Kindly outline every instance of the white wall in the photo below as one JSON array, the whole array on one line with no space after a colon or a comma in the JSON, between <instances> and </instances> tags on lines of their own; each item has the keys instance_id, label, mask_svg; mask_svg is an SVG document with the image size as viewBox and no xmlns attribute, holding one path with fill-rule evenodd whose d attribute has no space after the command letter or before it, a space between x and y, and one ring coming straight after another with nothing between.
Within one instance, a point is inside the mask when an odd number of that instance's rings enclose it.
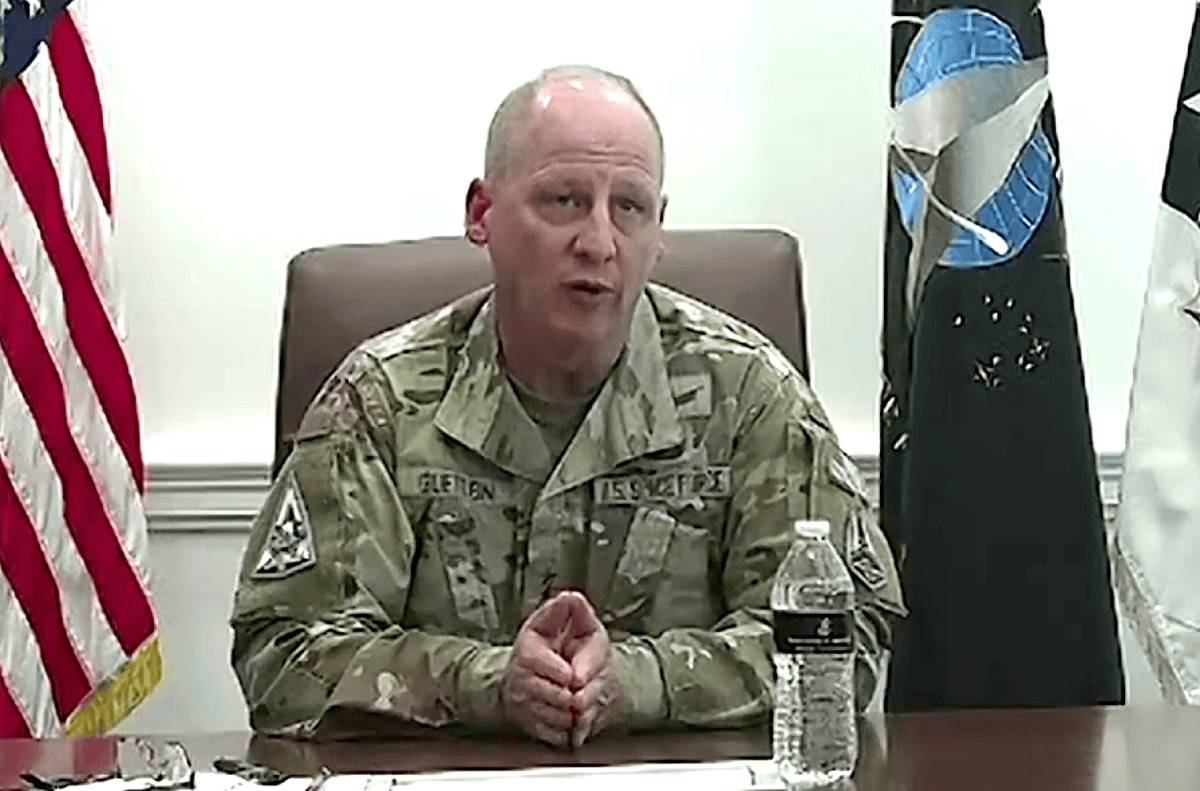
<instances>
[{"instance_id":1,"label":"white wall","mask_svg":"<svg viewBox=\"0 0 1200 791\"><path fill-rule=\"evenodd\" d=\"M118 207L117 251L127 295L129 342L141 395L148 462L261 462L269 459L276 336L286 260L309 245L458 233L463 190L479 169L485 122L504 91L549 63L591 61L633 75L660 116L667 140L669 225L774 224L798 234L805 250L815 384L851 452L875 452L889 5L886 0L655 3L621 0L579 10L548 2L446 3L342 2L334 6L312 0L242 3L233 15L176 0L122 0L92 5L90 26L106 92ZM1185 0L1142 2L1136 14L1117 13L1117 2L1046 1L1052 82L1060 119L1068 228L1098 451L1120 450L1143 281L1167 136L1193 4Z\"/></svg>"},{"instance_id":2,"label":"white wall","mask_svg":"<svg viewBox=\"0 0 1200 791\"><path fill-rule=\"evenodd\" d=\"M163 678L151 696L117 728L118 732L142 734L175 734L244 731L249 727L244 703L229 661L232 635L227 626L245 533L156 532L151 534L152 594L159 621L160 647L163 658Z\"/></svg>"},{"instance_id":3,"label":"white wall","mask_svg":"<svg viewBox=\"0 0 1200 791\"><path fill-rule=\"evenodd\" d=\"M1191 0L1147 0L1134 4L1112 0L1046 0L1042 5L1046 22L1051 84L1060 136L1067 235L1096 448L1100 452L1122 451L1138 327L1172 121L1196 4Z\"/></svg>"},{"instance_id":4,"label":"white wall","mask_svg":"<svg viewBox=\"0 0 1200 791\"><path fill-rule=\"evenodd\" d=\"M484 129L491 112L506 90L548 64L589 61L633 76L659 114L666 137L670 226L772 224L795 231L805 252L814 382L850 452L875 454L881 258L889 44L888 0L776 0L678 3L619 0L588 6L543 2L396 3L259 0L229 8L178 0L107 0L90 5L90 29L106 99L118 214L117 253L126 299L129 342L143 415L146 459L154 464L266 463L270 456L277 338L285 264L294 253L314 245L457 233L464 187L481 166ZM1146 0L1131 13L1113 0L1045 0L1054 94L1062 142L1068 231L1097 451L1121 450L1132 360L1167 137L1194 1ZM239 727L244 723L227 663L229 586L241 541L237 535L156 535L151 545L171 678L130 726L154 731Z\"/></svg>"},{"instance_id":5,"label":"white wall","mask_svg":"<svg viewBox=\"0 0 1200 791\"><path fill-rule=\"evenodd\" d=\"M789 2L678 4L617 1L584 12L558 3L430 3L350 2L331 4L299 1L239 3L236 14L210 12L179 0L122 0L93 6L90 31L105 82L119 216L117 250L127 297L130 346L142 401L148 462L265 461L270 457L276 345L285 264L293 254L311 245L459 233L465 186L481 167L484 134L491 112L507 90L549 64L590 61L634 76L661 118L666 140L670 225L774 224L796 231L806 250L815 380L852 449L874 447L879 289L888 34L885 0L813 4Z\"/></svg>"}]
</instances>

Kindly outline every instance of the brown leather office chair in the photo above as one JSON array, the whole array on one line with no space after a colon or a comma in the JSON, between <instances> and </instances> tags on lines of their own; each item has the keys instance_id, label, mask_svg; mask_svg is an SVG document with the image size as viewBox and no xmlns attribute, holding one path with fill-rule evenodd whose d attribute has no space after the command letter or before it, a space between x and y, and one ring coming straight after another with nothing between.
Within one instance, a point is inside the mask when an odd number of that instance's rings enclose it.
<instances>
[{"instance_id":1,"label":"brown leather office chair","mask_svg":"<svg viewBox=\"0 0 1200 791\"><path fill-rule=\"evenodd\" d=\"M343 358L361 342L378 333L419 316L491 281L486 253L457 237L363 245L340 245L305 251L289 263L283 315L276 413L276 446L272 474L279 470L307 405ZM717 307L753 325L771 339L806 377L808 373L801 267L797 239L780 230L699 230L667 232L667 252L653 274L653 279Z\"/></svg>"}]
</instances>

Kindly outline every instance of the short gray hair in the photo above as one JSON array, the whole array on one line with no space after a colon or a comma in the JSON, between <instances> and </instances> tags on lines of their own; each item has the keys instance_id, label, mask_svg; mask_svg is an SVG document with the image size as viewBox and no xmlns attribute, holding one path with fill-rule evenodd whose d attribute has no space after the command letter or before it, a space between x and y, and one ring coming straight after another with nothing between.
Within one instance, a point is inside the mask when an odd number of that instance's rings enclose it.
<instances>
[{"instance_id":1,"label":"short gray hair","mask_svg":"<svg viewBox=\"0 0 1200 791\"><path fill-rule=\"evenodd\" d=\"M629 95L645 113L651 124L657 140L658 176L661 185L664 169L664 145L662 132L656 117L632 81L627 77L596 67L585 65L562 65L543 70L538 76L513 89L501 102L494 113L489 127L485 151L484 178L501 177L509 166L513 147L513 135L528 114L538 91L551 82L573 78L590 78L611 84Z\"/></svg>"}]
</instances>

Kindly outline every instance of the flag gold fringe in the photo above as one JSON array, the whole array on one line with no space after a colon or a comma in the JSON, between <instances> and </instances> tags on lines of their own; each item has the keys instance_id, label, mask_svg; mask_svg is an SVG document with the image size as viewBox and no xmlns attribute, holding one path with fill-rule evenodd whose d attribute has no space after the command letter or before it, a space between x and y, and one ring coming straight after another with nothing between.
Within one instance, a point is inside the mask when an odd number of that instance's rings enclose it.
<instances>
[{"instance_id":1,"label":"flag gold fringe","mask_svg":"<svg viewBox=\"0 0 1200 791\"><path fill-rule=\"evenodd\" d=\"M115 674L100 685L80 708L72 714L64 730L65 736L88 736L104 734L115 726L137 707L150 693L160 681L162 673L162 663L158 635L155 635Z\"/></svg>"}]
</instances>

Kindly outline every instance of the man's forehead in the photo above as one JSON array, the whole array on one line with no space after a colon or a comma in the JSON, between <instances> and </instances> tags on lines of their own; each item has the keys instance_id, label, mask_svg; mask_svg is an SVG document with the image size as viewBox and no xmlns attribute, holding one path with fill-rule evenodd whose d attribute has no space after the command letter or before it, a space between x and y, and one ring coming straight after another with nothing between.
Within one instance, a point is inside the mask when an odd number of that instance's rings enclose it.
<instances>
[{"instance_id":1,"label":"man's forehead","mask_svg":"<svg viewBox=\"0 0 1200 791\"><path fill-rule=\"evenodd\" d=\"M566 123L589 127L622 127L639 136L643 134L654 135L653 126L647 113L628 91L620 85L601 79L586 77L570 77L552 80L539 88L529 109L530 120L534 125Z\"/></svg>"},{"instance_id":2,"label":"man's forehead","mask_svg":"<svg viewBox=\"0 0 1200 791\"><path fill-rule=\"evenodd\" d=\"M553 162L529 174L532 180L539 184L590 190L595 186L597 175L586 163L570 162ZM638 161L614 168L610 175L612 189L631 190L641 193L649 192L652 198L657 190L651 162Z\"/></svg>"},{"instance_id":3,"label":"man's forehead","mask_svg":"<svg viewBox=\"0 0 1200 791\"><path fill-rule=\"evenodd\" d=\"M658 150L656 134L648 116L638 102L618 85L583 77L556 80L540 88L534 97L523 135L524 144L518 156L526 166L536 169L542 159L574 151L628 153L631 159L652 175L657 168Z\"/></svg>"}]
</instances>

